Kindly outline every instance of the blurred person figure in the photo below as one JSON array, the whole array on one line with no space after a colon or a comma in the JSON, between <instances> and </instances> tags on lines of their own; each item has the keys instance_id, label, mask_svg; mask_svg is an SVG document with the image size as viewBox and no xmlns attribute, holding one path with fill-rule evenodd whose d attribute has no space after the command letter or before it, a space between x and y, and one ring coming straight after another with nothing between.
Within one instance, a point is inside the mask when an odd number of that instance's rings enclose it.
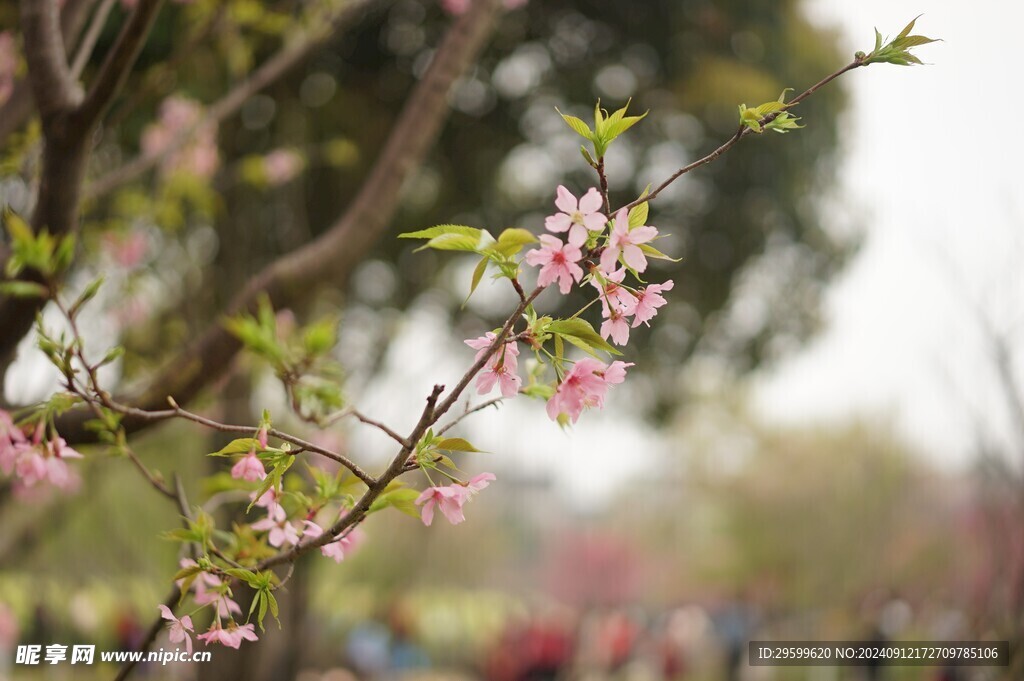
<instances>
[{"instance_id":1,"label":"blurred person figure","mask_svg":"<svg viewBox=\"0 0 1024 681\"><path fill-rule=\"evenodd\" d=\"M725 663L726 671L725 678L729 681L739 681L742 665L750 638L757 627L758 615L746 593L741 593L738 597L724 606L713 617L715 628L722 643L725 653Z\"/></svg>"},{"instance_id":2,"label":"blurred person figure","mask_svg":"<svg viewBox=\"0 0 1024 681\"><path fill-rule=\"evenodd\" d=\"M396 603L392 608L389 615L390 635L388 650L388 671L396 673L402 673L412 670L429 668L431 660L425 650L417 644L412 635L412 628L408 611L400 603Z\"/></svg>"},{"instance_id":3,"label":"blurred person figure","mask_svg":"<svg viewBox=\"0 0 1024 681\"><path fill-rule=\"evenodd\" d=\"M348 635L346 643L346 653L356 671L361 678L377 677L389 667L389 633L387 627L374 620L365 620L355 625Z\"/></svg>"},{"instance_id":4,"label":"blurred person figure","mask_svg":"<svg viewBox=\"0 0 1024 681\"><path fill-rule=\"evenodd\" d=\"M510 626L489 656L486 665L486 677L492 681L553 681L563 676L571 667L575 647L572 623L573 618L571 612L554 610L546 613L532 613L526 620Z\"/></svg>"}]
</instances>

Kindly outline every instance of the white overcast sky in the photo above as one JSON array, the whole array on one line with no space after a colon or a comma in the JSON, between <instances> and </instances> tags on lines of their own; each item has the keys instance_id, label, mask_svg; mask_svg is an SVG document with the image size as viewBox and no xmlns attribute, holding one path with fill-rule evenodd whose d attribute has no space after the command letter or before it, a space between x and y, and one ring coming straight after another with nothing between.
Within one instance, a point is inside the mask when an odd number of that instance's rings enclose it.
<instances>
[{"instance_id":1,"label":"white overcast sky","mask_svg":"<svg viewBox=\"0 0 1024 681\"><path fill-rule=\"evenodd\" d=\"M772 419L800 422L860 415L888 418L934 459L955 465L964 463L974 410L999 421L999 403L992 400L991 379L978 342L970 305L981 302L1006 330L1024 313L1023 241L1024 215L1024 138L1017 129L1024 103L1016 34L1024 23L1024 5L1018 2L931 0L815 0L808 4L815 20L842 28L844 48L870 50L874 25L884 34L896 34L911 17L923 12L915 31L945 41L919 48L918 53L930 66L909 68L881 65L853 72L847 82L852 95L840 192L839 207L860 212L867 233L864 247L845 274L832 287L827 309L827 330L816 342L762 381L758 403Z\"/></svg>"}]
</instances>

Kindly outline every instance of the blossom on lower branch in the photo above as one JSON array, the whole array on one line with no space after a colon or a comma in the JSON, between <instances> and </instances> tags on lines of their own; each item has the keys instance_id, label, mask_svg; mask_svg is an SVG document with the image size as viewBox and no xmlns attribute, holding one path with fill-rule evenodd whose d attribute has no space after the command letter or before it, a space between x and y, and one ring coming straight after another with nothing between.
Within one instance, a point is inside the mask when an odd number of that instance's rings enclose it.
<instances>
[{"instance_id":1,"label":"blossom on lower branch","mask_svg":"<svg viewBox=\"0 0 1024 681\"><path fill-rule=\"evenodd\" d=\"M228 629L223 629L219 620L215 620L213 626L206 633L197 635L197 639L202 640L207 646L212 642L221 644L235 649L239 648L242 640L256 641L258 638L253 624L235 625L233 622Z\"/></svg>"},{"instance_id":2,"label":"blossom on lower branch","mask_svg":"<svg viewBox=\"0 0 1024 681\"><path fill-rule=\"evenodd\" d=\"M195 633L192 622L191 617L187 615L182 616L180 619L175 616L168 606L161 604L159 607L162 618L170 622L169 640L173 643L178 643L185 642L187 653L192 654L192 640L187 632Z\"/></svg>"},{"instance_id":3,"label":"blossom on lower branch","mask_svg":"<svg viewBox=\"0 0 1024 681\"><path fill-rule=\"evenodd\" d=\"M358 527L354 527L345 534L331 542L320 547L322 555L331 558L339 564L345 557L347 552L355 549L357 545L363 541L364 535L362 530ZM311 520L305 520L303 538L315 538L321 536L324 532L323 528Z\"/></svg>"},{"instance_id":4,"label":"blossom on lower branch","mask_svg":"<svg viewBox=\"0 0 1024 681\"><path fill-rule=\"evenodd\" d=\"M583 255L581 248L583 241L573 242L577 235L570 232L569 243L564 243L558 238L552 235L543 234L538 237L541 244L540 248L531 250L526 253L525 259L528 264L541 267L538 279L538 285L544 287L558 281L561 294L568 294L574 282L579 282L583 276L583 270L577 263L582 259Z\"/></svg>"},{"instance_id":5,"label":"blossom on lower branch","mask_svg":"<svg viewBox=\"0 0 1024 681\"><path fill-rule=\"evenodd\" d=\"M577 361L558 386L555 393L547 402L547 413L552 420L557 420L564 412L574 424L584 409L594 407L602 409L609 385L623 383L627 368L635 364L616 361L608 365L591 358L584 358Z\"/></svg>"},{"instance_id":6,"label":"blossom on lower branch","mask_svg":"<svg viewBox=\"0 0 1024 681\"><path fill-rule=\"evenodd\" d=\"M489 393L497 383L504 397L512 397L517 394L521 386L521 378L517 375L519 350L517 344L513 341L508 341L492 355L487 364L478 375L476 383L479 395ZM496 339L496 333L490 331L484 336L463 341L469 347L478 350L475 361L479 360Z\"/></svg>"},{"instance_id":7,"label":"blossom on lower branch","mask_svg":"<svg viewBox=\"0 0 1024 681\"><path fill-rule=\"evenodd\" d=\"M423 491L415 501L416 506L422 506L421 519L426 526L430 526L433 519L435 505L452 525L457 525L465 520L462 508L466 502L497 478L493 473L482 473L470 479L467 483L457 483L446 486L433 486Z\"/></svg>"},{"instance_id":8,"label":"blossom on lower branch","mask_svg":"<svg viewBox=\"0 0 1024 681\"><path fill-rule=\"evenodd\" d=\"M55 434L44 441L45 425L43 421L38 422L31 440L26 436L21 427L15 424L9 413L0 409L0 470L5 475L13 475L24 488L32 487L41 482L48 482L58 488L66 491L74 489L80 480L67 464L67 459L81 459L82 455L69 446L64 439Z\"/></svg>"}]
</instances>

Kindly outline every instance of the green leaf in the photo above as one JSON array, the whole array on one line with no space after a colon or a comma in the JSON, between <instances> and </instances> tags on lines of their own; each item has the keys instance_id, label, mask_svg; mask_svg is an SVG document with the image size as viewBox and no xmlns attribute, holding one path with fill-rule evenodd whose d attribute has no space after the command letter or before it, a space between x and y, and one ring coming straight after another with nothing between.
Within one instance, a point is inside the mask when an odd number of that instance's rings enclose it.
<instances>
[{"instance_id":1,"label":"green leaf","mask_svg":"<svg viewBox=\"0 0 1024 681\"><path fill-rule=\"evenodd\" d=\"M477 453L483 451L477 449L469 442L462 438L446 438L436 443L435 447L440 450L448 451L471 452Z\"/></svg>"},{"instance_id":2,"label":"green leaf","mask_svg":"<svg viewBox=\"0 0 1024 681\"><path fill-rule=\"evenodd\" d=\"M645 225L649 214L649 204L645 201L631 208L628 215L628 225L630 229ZM642 198L649 193L650 185L649 184L639 198Z\"/></svg>"},{"instance_id":3,"label":"green leaf","mask_svg":"<svg viewBox=\"0 0 1024 681\"><path fill-rule=\"evenodd\" d=\"M242 453L247 453L253 450L261 450L260 442L255 438L241 438L232 441L219 451L210 454L207 456L229 456Z\"/></svg>"},{"instance_id":4,"label":"green leaf","mask_svg":"<svg viewBox=\"0 0 1024 681\"><path fill-rule=\"evenodd\" d=\"M223 572L244 582L253 588L257 588L263 581L257 574L248 569L240 568L226 568Z\"/></svg>"},{"instance_id":5,"label":"green leaf","mask_svg":"<svg viewBox=\"0 0 1024 681\"><path fill-rule=\"evenodd\" d=\"M488 252L495 252L505 256L511 257L520 251L525 245L537 242L537 238L530 231L520 228L506 228L499 236L496 243L487 249Z\"/></svg>"},{"instance_id":6,"label":"green leaf","mask_svg":"<svg viewBox=\"0 0 1024 681\"><path fill-rule=\"evenodd\" d=\"M639 245L642 252L649 257L657 259L666 260L673 262L678 262L682 261L682 258L674 258L662 252L653 246L645 243Z\"/></svg>"},{"instance_id":7,"label":"green leaf","mask_svg":"<svg viewBox=\"0 0 1024 681\"><path fill-rule=\"evenodd\" d=\"M417 490L405 488L400 488L381 494L371 505L367 512L372 513L389 507L393 507L402 512L415 518L420 518L419 510L414 503L419 494Z\"/></svg>"},{"instance_id":8,"label":"green leaf","mask_svg":"<svg viewBox=\"0 0 1024 681\"><path fill-rule=\"evenodd\" d=\"M0 294L15 298L49 298L49 293L48 288L40 284L33 282L15 280L11 281L0 282Z\"/></svg>"},{"instance_id":9,"label":"green leaf","mask_svg":"<svg viewBox=\"0 0 1024 681\"><path fill-rule=\"evenodd\" d=\"M594 133L586 123L580 118L571 115L563 114L556 106L556 110L563 119L572 130L582 137L588 140L594 140Z\"/></svg>"},{"instance_id":10,"label":"green leaf","mask_svg":"<svg viewBox=\"0 0 1024 681\"><path fill-rule=\"evenodd\" d=\"M279 608L278 603L275 597L270 591L266 592L267 598L269 605L269 609L271 614L278 622L280 627L279 614Z\"/></svg>"},{"instance_id":11,"label":"green leaf","mask_svg":"<svg viewBox=\"0 0 1024 681\"><path fill-rule=\"evenodd\" d=\"M599 349L614 355L622 354L602 338L587 321L577 317L568 319L551 321L547 326L546 331L563 337L569 342L579 347L590 354L594 354L593 349Z\"/></svg>"},{"instance_id":12,"label":"green leaf","mask_svg":"<svg viewBox=\"0 0 1024 681\"><path fill-rule=\"evenodd\" d=\"M34 234L30 226L16 213L8 209L4 213L4 220L7 230L10 235L12 241L25 243L34 241Z\"/></svg>"},{"instance_id":13,"label":"green leaf","mask_svg":"<svg viewBox=\"0 0 1024 681\"><path fill-rule=\"evenodd\" d=\"M798 122L800 118L796 117L785 111L783 111L775 118L765 125L766 128L781 133L785 133L791 130L804 128Z\"/></svg>"},{"instance_id":14,"label":"green leaf","mask_svg":"<svg viewBox=\"0 0 1024 681\"><path fill-rule=\"evenodd\" d=\"M104 281L104 277L101 276L88 285L69 310L69 315L74 318L84 305L94 298L98 292Z\"/></svg>"},{"instance_id":15,"label":"green leaf","mask_svg":"<svg viewBox=\"0 0 1024 681\"><path fill-rule=\"evenodd\" d=\"M334 347L337 341L337 334L338 320L334 318L327 318L306 327L303 332L303 347L308 355L317 356L329 351Z\"/></svg>"},{"instance_id":16,"label":"green leaf","mask_svg":"<svg viewBox=\"0 0 1024 681\"><path fill-rule=\"evenodd\" d=\"M910 33L916 23L917 19L922 15L918 15L918 16L911 20L900 33L899 33L894 41L907 37Z\"/></svg>"},{"instance_id":17,"label":"green leaf","mask_svg":"<svg viewBox=\"0 0 1024 681\"><path fill-rule=\"evenodd\" d=\"M784 109L786 105L778 100L774 100L762 104L755 108L754 111L760 119L770 114Z\"/></svg>"},{"instance_id":18,"label":"green leaf","mask_svg":"<svg viewBox=\"0 0 1024 681\"><path fill-rule=\"evenodd\" d=\"M192 576L193 577L205 571L200 565L191 565L180 570L173 576L172 581L176 581L182 579Z\"/></svg>"},{"instance_id":19,"label":"green leaf","mask_svg":"<svg viewBox=\"0 0 1024 681\"><path fill-rule=\"evenodd\" d=\"M581 153L585 161L592 167L596 168L598 164L593 158L589 151L585 146L581 145L580 148Z\"/></svg>"},{"instance_id":20,"label":"green leaf","mask_svg":"<svg viewBox=\"0 0 1024 681\"><path fill-rule=\"evenodd\" d=\"M464 225L442 224L427 229L399 234L398 238L432 239L436 237L451 234L458 234L479 237L481 230Z\"/></svg>"},{"instance_id":21,"label":"green leaf","mask_svg":"<svg viewBox=\"0 0 1024 681\"><path fill-rule=\"evenodd\" d=\"M490 261L489 257L486 256L482 258L474 269L471 282L471 286L466 298L463 302L463 307L467 303L469 299L475 291L486 271L486 269Z\"/></svg>"}]
</instances>

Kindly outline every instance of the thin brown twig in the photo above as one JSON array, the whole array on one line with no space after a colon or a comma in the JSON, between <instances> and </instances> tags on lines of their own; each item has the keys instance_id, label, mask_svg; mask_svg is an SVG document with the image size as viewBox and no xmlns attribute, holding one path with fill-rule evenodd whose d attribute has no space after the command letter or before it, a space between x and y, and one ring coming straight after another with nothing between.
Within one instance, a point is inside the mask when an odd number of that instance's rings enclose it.
<instances>
[{"instance_id":1,"label":"thin brown twig","mask_svg":"<svg viewBox=\"0 0 1024 681\"><path fill-rule=\"evenodd\" d=\"M743 138L754 132L746 126L739 126L736 132L726 141L709 154L681 168L672 175L651 192L628 203L621 208L628 210L642 203L653 201L664 190L682 176L696 169L714 161L730 149ZM862 60L856 58L854 61L825 77L788 102L786 108L781 111L770 113L762 119L762 124L767 124L777 118L779 114L804 100L822 87L843 74L856 68L864 65Z\"/></svg>"},{"instance_id":2,"label":"thin brown twig","mask_svg":"<svg viewBox=\"0 0 1024 681\"><path fill-rule=\"evenodd\" d=\"M400 435L385 424L365 416L358 411L353 409L349 413L360 422L376 428L384 433L399 444L406 447L409 443Z\"/></svg>"},{"instance_id":3,"label":"thin brown twig","mask_svg":"<svg viewBox=\"0 0 1024 681\"><path fill-rule=\"evenodd\" d=\"M373 0L350 0L326 20L322 20L303 35L291 37L281 49L251 73L249 77L207 108L204 116L194 124L182 130L166 145L156 152L140 154L123 165L97 178L85 188L84 195L88 198L100 197L155 167L164 159L187 144L199 131L217 125L236 113L251 97L278 80L343 28L346 22Z\"/></svg>"},{"instance_id":4,"label":"thin brown twig","mask_svg":"<svg viewBox=\"0 0 1024 681\"><path fill-rule=\"evenodd\" d=\"M79 44L73 61L70 70L72 77L76 79L80 77L93 52L94 48L116 0L103 0L102 4L96 9L88 28Z\"/></svg>"},{"instance_id":5,"label":"thin brown twig","mask_svg":"<svg viewBox=\"0 0 1024 681\"><path fill-rule=\"evenodd\" d=\"M437 435L441 435L448 431L470 415L499 404L503 401L504 397L497 397L470 408L467 402L467 407L463 413L448 423L438 430Z\"/></svg>"},{"instance_id":6,"label":"thin brown twig","mask_svg":"<svg viewBox=\"0 0 1024 681\"><path fill-rule=\"evenodd\" d=\"M411 454L428 429L449 411L472 380L507 340L512 330L529 304L543 291L543 287L537 287L533 292L518 304L490 345L466 372L444 400L440 401L445 386L435 385L427 399L419 420L388 467L368 488L348 513L337 521L328 531L308 541L302 541L290 548L260 562L256 569L260 570L291 562L308 551L330 543L343 532L364 518L373 503L394 479L412 469L407 466Z\"/></svg>"},{"instance_id":7,"label":"thin brown twig","mask_svg":"<svg viewBox=\"0 0 1024 681\"><path fill-rule=\"evenodd\" d=\"M368 485L376 481L373 477L354 462L343 455L274 428L270 428L266 430L267 435L290 443L333 460L342 465ZM171 397L167 399L172 406L171 410L176 416L199 424L220 432L246 434L254 436L260 432L260 427L225 424L191 412L179 406Z\"/></svg>"}]
</instances>

